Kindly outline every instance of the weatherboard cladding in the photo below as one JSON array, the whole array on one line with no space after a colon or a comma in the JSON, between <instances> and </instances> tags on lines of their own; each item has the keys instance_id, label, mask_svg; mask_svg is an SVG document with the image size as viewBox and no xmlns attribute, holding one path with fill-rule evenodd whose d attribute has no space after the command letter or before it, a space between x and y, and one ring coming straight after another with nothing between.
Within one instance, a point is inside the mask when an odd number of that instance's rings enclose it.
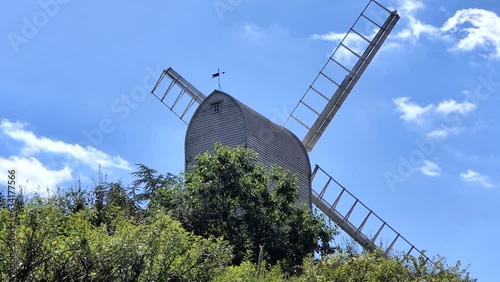
<instances>
[{"instance_id":1,"label":"weatherboard cladding","mask_svg":"<svg viewBox=\"0 0 500 282\"><path fill-rule=\"evenodd\" d=\"M192 117L187 130L185 142L185 155L186 171L188 170L188 166L194 163L197 154L213 150L215 143L219 142L226 146L235 147L239 145L246 146L246 127L244 117L242 112L235 100L229 99L223 95L209 95L199 106ZM213 113L212 104L220 101L221 112Z\"/></svg>"},{"instance_id":2,"label":"weatherboard cladding","mask_svg":"<svg viewBox=\"0 0 500 282\"><path fill-rule=\"evenodd\" d=\"M304 203L311 208L311 184L310 179L311 169L308 155L300 140L286 128L277 125L231 96L221 91L215 91L201 103L190 121L185 140L185 161L186 171L192 165L197 154L212 150L216 142L232 147L243 146L254 150L259 156L260 162L266 166L277 164L293 173L297 173L299 177L299 185L298 202ZM213 103L220 103L220 112L214 112Z\"/></svg>"}]
</instances>

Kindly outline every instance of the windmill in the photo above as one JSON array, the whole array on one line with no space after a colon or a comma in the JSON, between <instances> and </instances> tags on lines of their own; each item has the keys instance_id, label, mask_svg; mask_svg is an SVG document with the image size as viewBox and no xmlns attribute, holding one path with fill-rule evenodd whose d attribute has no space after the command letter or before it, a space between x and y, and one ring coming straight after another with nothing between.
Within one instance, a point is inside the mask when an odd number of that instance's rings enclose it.
<instances>
[{"instance_id":1,"label":"windmill","mask_svg":"<svg viewBox=\"0 0 500 282\"><path fill-rule=\"evenodd\" d=\"M371 251L377 249L377 240L381 238L388 240L383 249L387 255L394 249L405 250L406 255L423 256L427 261L431 261L424 254L318 165L311 169L308 152L311 152L340 108L399 20L398 11L391 11L375 0L370 0L300 100L285 123L286 127L293 121L305 130L302 140L298 138L299 134L277 125L228 94L217 90L206 96L170 67L164 70L151 93L188 125L185 143L185 159L186 169L194 162L194 158L197 154L213 149L214 142L220 142L224 145L231 146L243 145L256 151L264 165L278 164L294 173L299 174L299 190L297 202L315 206L331 219L344 231L366 250Z\"/></svg>"}]
</instances>

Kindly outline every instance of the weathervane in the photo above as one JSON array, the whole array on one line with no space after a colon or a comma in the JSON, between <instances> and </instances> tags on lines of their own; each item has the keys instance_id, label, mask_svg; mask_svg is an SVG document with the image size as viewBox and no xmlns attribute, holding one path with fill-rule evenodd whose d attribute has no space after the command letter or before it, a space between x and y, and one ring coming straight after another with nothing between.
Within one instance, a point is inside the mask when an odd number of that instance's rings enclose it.
<instances>
[{"instance_id":1,"label":"weathervane","mask_svg":"<svg viewBox=\"0 0 500 282\"><path fill-rule=\"evenodd\" d=\"M212 78L216 78L217 76L218 80L218 83L219 91L223 90L221 89L220 76L223 74L225 74L225 72L220 72L220 70L219 68L217 73L212 74Z\"/></svg>"}]
</instances>

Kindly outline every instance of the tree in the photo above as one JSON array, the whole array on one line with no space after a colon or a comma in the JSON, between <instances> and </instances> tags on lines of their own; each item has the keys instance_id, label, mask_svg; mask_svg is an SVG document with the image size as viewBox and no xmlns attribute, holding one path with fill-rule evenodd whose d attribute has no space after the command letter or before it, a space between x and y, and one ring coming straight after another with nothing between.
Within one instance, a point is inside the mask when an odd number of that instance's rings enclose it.
<instances>
[{"instance_id":1,"label":"tree","mask_svg":"<svg viewBox=\"0 0 500 282\"><path fill-rule=\"evenodd\" d=\"M472 282L477 280L471 278L466 269L462 269L459 261L453 266L447 266L444 258L439 257L434 260L437 265L434 266L423 257L418 257L399 255L388 258L380 249L371 253L367 252L355 255L344 253L336 254L327 258L323 258L319 260L308 258L303 267L303 275L291 280L299 282L319 282L321 281L328 282L332 281L337 282L352 281L417 282L423 281L434 282L448 281L451 282Z\"/></svg>"},{"instance_id":2,"label":"tree","mask_svg":"<svg viewBox=\"0 0 500 282\"><path fill-rule=\"evenodd\" d=\"M0 281L211 281L214 276L222 271L231 261L231 249L227 242L213 238L205 239L184 230L179 222L172 219L163 210L158 210L143 221L138 221L124 213L118 205L110 207L114 212L110 222L114 229L111 233L107 224L93 225L91 220L97 216L97 210L86 207L67 215L57 199L36 197L29 200L21 210L14 234L10 234L8 225L12 220L12 214L6 209L0 210ZM12 235L15 243L9 243Z\"/></svg>"},{"instance_id":3,"label":"tree","mask_svg":"<svg viewBox=\"0 0 500 282\"><path fill-rule=\"evenodd\" d=\"M237 265L241 263L249 250L254 254L250 259L255 263L261 246L265 250L264 259L272 265L282 263L283 270L293 274L306 256L318 251L323 255L333 254L335 248L332 243L337 231L335 226L323 216L312 212L306 207L296 203L298 189L297 176L277 166L265 167L259 163L257 154L251 150L242 147L232 148L216 144L213 152L208 152L198 155L196 159L196 166L186 173L184 187L180 188L173 183L163 187L156 187L151 203L160 204L170 210L172 215L181 222L186 229L204 237L221 237L230 242L233 247L233 264ZM149 187L154 186L162 177L146 175L153 182L142 181Z\"/></svg>"},{"instance_id":4,"label":"tree","mask_svg":"<svg viewBox=\"0 0 500 282\"><path fill-rule=\"evenodd\" d=\"M148 202L157 190L162 187L173 185L179 183L180 178L168 172L166 176L162 174L158 175L157 171L146 166L142 164L138 164L138 170L131 174L137 178L133 183L133 186L130 190L131 194L134 195L134 200L141 202ZM136 193L138 187L142 187L142 193Z\"/></svg>"}]
</instances>

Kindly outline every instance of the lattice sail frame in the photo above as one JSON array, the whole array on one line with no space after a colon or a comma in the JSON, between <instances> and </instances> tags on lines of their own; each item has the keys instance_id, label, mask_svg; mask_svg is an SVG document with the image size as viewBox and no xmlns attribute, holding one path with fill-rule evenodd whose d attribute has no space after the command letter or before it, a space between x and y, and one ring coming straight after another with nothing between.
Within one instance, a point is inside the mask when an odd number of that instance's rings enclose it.
<instances>
[{"instance_id":1,"label":"lattice sail frame","mask_svg":"<svg viewBox=\"0 0 500 282\"><path fill-rule=\"evenodd\" d=\"M398 251L404 251L404 255L408 256L412 255L416 257L420 256L424 258L425 262L429 262L433 263L425 254L411 243L379 216L369 208L325 171L320 166L316 165L312 173L311 178L313 188L312 193L312 200L313 204L338 225L345 232L366 250L373 251L380 247L388 257L395 246ZM389 241L386 247L382 244L377 245L377 240L382 238ZM326 198L336 199L330 203ZM317 186L322 190L315 190Z\"/></svg>"},{"instance_id":2,"label":"lattice sail frame","mask_svg":"<svg viewBox=\"0 0 500 282\"><path fill-rule=\"evenodd\" d=\"M163 71L151 92L156 97L186 124L190 121L189 120L186 115L192 110L194 104L196 103L200 104L206 97L203 93L196 88L173 69L170 67ZM170 80L167 89L161 89L162 83L167 76ZM180 92L175 96L170 95L176 87L180 89ZM181 111L177 111L180 107ZM169 99L167 98L175 98L176 99ZM162 93L155 93L160 92Z\"/></svg>"},{"instance_id":3,"label":"lattice sail frame","mask_svg":"<svg viewBox=\"0 0 500 282\"><path fill-rule=\"evenodd\" d=\"M311 152L317 142L324 132L335 115L387 38L399 19L398 11L390 11L375 0L371 0L364 9L342 40L300 100L285 123L286 126L289 120L294 120L307 129L307 133L302 140L308 152ZM374 6L379 8L379 14L384 12L388 16L384 23L377 23L377 19L366 15ZM365 31L358 30L364 21L365 25ZM363 35L368 30L372 35ZM360 52L364 46L364 52ZM329 93L333 93L329 99Z\"/></svg>"}]
</instances>

